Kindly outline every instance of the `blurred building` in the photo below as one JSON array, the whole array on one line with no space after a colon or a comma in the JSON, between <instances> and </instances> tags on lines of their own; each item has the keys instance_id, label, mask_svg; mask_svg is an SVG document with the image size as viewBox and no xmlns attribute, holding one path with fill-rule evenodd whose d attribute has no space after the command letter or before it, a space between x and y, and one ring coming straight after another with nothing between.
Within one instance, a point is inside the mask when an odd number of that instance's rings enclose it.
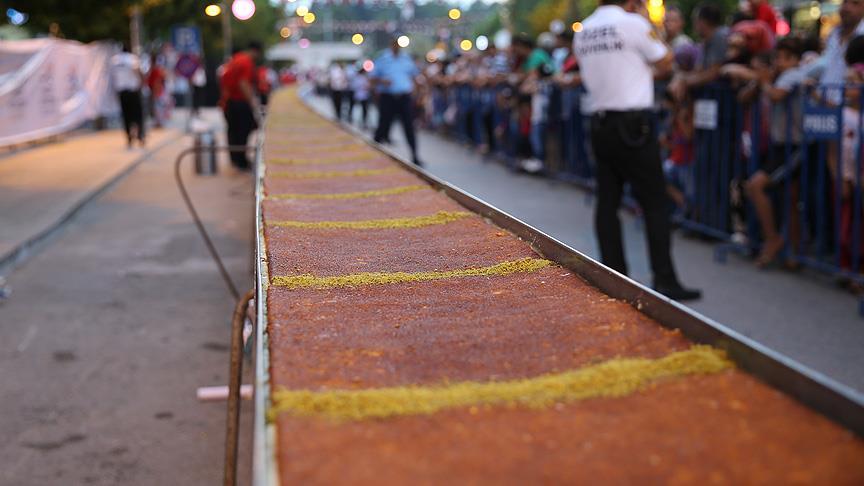
<instances>
[{"instance_id":1,"label":"blurred building","mask_svg":"<svg viewBox=\"0 0 864 486\"><path fill-rule=\"evenodd\" d=\"M313 69L322 69L337 61L355 62L363 58L363 48L348 42L312 42L305 38L298 41L286 41L273 46L266 52L266 57L270 62L291 63L298 69L302 71Z\"/></svg>"}]
</instances>

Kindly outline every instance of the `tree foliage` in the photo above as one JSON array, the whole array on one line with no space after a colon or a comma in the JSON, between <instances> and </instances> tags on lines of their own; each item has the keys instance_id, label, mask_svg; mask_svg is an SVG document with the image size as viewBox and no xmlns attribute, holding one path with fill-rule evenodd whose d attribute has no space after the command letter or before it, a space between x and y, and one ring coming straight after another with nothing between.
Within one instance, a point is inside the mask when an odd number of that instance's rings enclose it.
<instances>
[{"instance_id":1,"label":"tree foliage","mask_svg":"<svg viewBox=\"0 0 864 486\"><path fill-rule=\"evenodd\" d=\"M195 0L5 0L8 5L28 14L30 19L25 26L33 35L48 34L52 24L57 24L60 34L65 38L88 42L98 40L108 40L127 41L130 35L130 17L133 5L140 7L142 12L142 41L149 46L170 41L171 28L176 25L195 25L201 29L206 54L219 57L222 51L222 19L218 17L207 17L204 13L204 7L208 2ZM284 11L267 0L255 0L256 13L249 21L240 21L232 18L233 45L243 46L253 39L269 44L278 41L278 26L284 16Z\"/></svg>"},{"instance_id":2,"label":"tree foliage","mask_svg":"<svg viewBox=\"0 0 864 486\"><path fill-rule=\"evenodd\" d=\"M5 4L29 15L29 20L24 27L33 34L47 34L52 24L56 24L62 36L84 42L107 39L127 39L129 34L129 13L132 2L128 0L78 0L74 1L60 0L5 0Z\"/></svg>"},{"instance_id":3,"label":"tree foliage","mask_svg":"<svg viewBox=\"0 0 864 486\"><path fill-rule=\"evenodd\" d=\"M509 0L506 5L506 11L503 16L505 20L505 26L516 32L522 32L535 36L544 31L548 30L550 22L556 19L562 20L566 23L584 19L597 7L597 0ZM709 3L720 6L728 14L733 13L738 4L737 0L679 0L672 2L667 0L667 6L676 5L680 7L688 20L693 10L701 3Z\"/></svg>"}]
</instances>

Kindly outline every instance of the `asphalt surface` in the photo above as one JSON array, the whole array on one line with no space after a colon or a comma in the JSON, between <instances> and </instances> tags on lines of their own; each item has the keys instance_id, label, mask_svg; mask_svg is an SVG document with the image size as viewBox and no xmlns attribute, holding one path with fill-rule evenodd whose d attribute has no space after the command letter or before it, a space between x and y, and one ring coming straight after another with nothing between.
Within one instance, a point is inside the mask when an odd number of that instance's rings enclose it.
<instances>
[{"instance_id":1,"label":"asphalt surface","mask_svg":"<svg viewBox=\"0 0 864 486\"><path fill-rule=\"evenodd\" d=\"M227 384L229 329L233 302L195 230L173 182L173 157L191 142L187 137L162 149L101 198L87 206L50 245L7 278L14 294L0 304L0 387L1 485L90 485L217 484L221 481L225 426L225 402L203 403L196 400L196 387ZM252 177L224 168L217 177L197 177L186 170L191 192L240 289L249 288L253 229ZM250 436L242 437L241 478L249 475ZM244 430L251 433L251 402L245 402Z\"/></svg>"},{"instance_id":2,"label":"asphalt surface","mask_svg":"<svg viewBox=\"0 0 864 486\"><path fill-rule=\"evenodd\" d=\"M679 231L673 241L673 254L681 278L686 285L701 288L705 293L704 300L689 305L695 310L845 385L864 393L864 320L857 313L858 299L840 288L829 277L809 271L795 273L779 270L759 270L747 259L731 254L724 265L714 261L715 244L683 236ZM600 257L593 231L593 197L570 184L514 172L500 164L483 158L471 148L422 130L419 134L419 153L428 171L594 258ZM643 227L640 220L622 211L625 241L632 277L647 285L651 284ZM396 151L405 156L408 152L400 125L394 125L391 136ZM314 106L325 113L333 113L328 99L313 98Z\"/></svg>"},{"instance_id":3,"label":"asphalt surface","mask_svg":"<svg viewBox=\"0 0 864 486\"><path fill-rule=\"evenodd\" d=\"M79 131L65 137L62 142L49 143L32 150L22 150L0 156L0 229L0 274L4 274L18 259L43 241L50 238L51 230L62 223L75 210L98 195L99 191L121 176L152 152L137 148L129 150L122 141L123 137L116 129L96 132ZM151 132L148 142L151 148L157 148L179 136L178 130L168 129Z\"/></svg>"}]
</instances>

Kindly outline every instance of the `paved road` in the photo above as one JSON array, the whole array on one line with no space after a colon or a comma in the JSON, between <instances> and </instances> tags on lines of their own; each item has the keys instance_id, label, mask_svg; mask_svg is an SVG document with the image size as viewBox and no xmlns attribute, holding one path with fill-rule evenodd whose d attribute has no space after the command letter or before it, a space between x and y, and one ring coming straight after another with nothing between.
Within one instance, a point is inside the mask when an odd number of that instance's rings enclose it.
<instances>
[{"instance_id":1,"label":"paved road","mask_svg":"<svg viewBox=\"0 0 864 486\"><path fill-rule=\"evenodd\" d=\"M124 135L118 130L106 130L100 132L81 134L67 138L58 143L50 143L35 149L16 152L0 157L0 229L0 265L22 245L37 237L58 223L71 209L85 201L96 191L121 174L149 153L137 147L132 150L127 150ZM178 130L166 129L152 132L148 141L151 147L156 148L180 135Z\"/></svg>"},{"instance_id":2,"label":"paved road","mask_svg":"<svg viewBox=\"0 0 864 486\"><path fill-rule=\"evenodd\" d=\"M21 486L66 485L170 485L215 484L220 483L225 424L225 403L199 403L195 397L196 387L227 384L229 324L233 304L183 206L172 178L173 158L189 139L169 145L144 163L106 195L86 208L50 246L9 276L13 297L0 303L0 435L4 439L0 447L0 484ZM253 208L251 177L226 169L216 178L189 177L194 198L202 203L200 208L241 289L251 286L250 266ZM245 413L244 430L251 431L251 414ZM243 469L248 478L250 461L244 460ZM249 452L249 437L244 437L244 450Z\"/></svg>"},{"instance_id":3,"label":"paved road","mask_svg":"<svg viewBox=\"0 0 864 486\"><path fill-rule=\"evenodd\" d=\"M835 286L830 279L810 272L794 274L778 270L760 271L745 259L731 256L726 264L716 264L713 259L714 245L686 238L678 234L674 240L674 256L684 283L704 289L707 298L692 305L693 309L864 393L864 320L857 316L857 298ZM430 172L536 227L550 235L595 258L599 256L593 234L593 201L584 192L568 184L512 172L498 163L486 161L469 148L431 133L420 133L420 154ZM625 237L632 275L636 280L650 285L650 276L641 222L624 213ZM396 126L393 131L396 149L404 155L408 154L400 127ZM326 100L317 97L314 105L328 114L331 109Z\"/></svg>"}]
</instances>

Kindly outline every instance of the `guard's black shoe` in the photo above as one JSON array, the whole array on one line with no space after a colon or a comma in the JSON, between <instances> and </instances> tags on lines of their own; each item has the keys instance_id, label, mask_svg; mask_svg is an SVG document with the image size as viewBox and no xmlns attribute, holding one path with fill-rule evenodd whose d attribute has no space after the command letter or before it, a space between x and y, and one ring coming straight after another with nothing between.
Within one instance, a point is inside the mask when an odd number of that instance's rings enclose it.
<instances>
[{"instance_id":1,"label":"guard's black shoe","mask_svg":"<svg viewBox=\"0 0 864 486\"><path fill-rule=\"evenodd\" d=\"M675 285L655 285L654 290L664 295L672 300L679 301L692 301L702 299L702 294L701 290L685 288L679 284Z\"/></svg>"}]
</instances>

